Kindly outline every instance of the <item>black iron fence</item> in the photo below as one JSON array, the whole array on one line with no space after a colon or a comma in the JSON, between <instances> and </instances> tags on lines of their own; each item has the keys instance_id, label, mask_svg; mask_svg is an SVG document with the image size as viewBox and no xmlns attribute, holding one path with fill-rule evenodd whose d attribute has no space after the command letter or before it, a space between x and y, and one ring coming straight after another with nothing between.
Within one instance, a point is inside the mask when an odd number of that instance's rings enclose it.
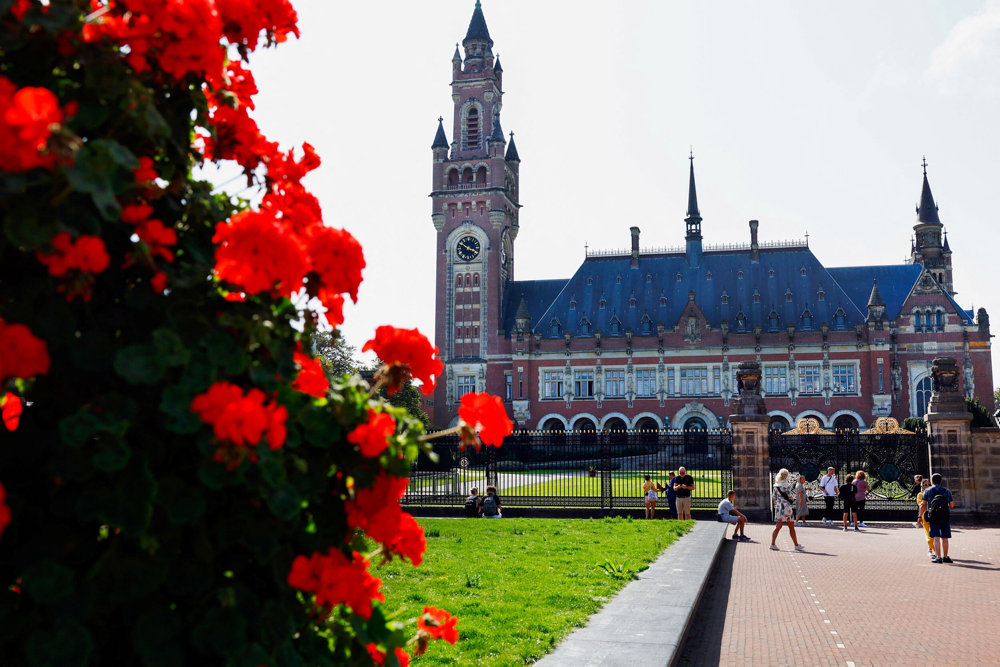
<instances>
[{"instance_id":1,"label":"black iron fence","mask_svg":"<svg viewBox=\"0 0 1000 667\"><path fill-rule=\"evenodd\" d=\"M772 433L769 437L770 465L772 476L782 468L787 468L792 474L792 484L796 482L800 474L805 477L810 511L813 516L819 516L824 505L818 481L832 465L836 470L839 484L843 484L847 475L865 471L870 488L866 500L866 513L873 518L889 519L916 516L916 497L918 488L913 482L914 475L928 476L930 468L927 434L882 434L871 432L844 431L833 434L801 434L787 435Z\"/></svg>"},{"instance_id":2,"label":"black iron fence","mask_svg":"<svg viewBox=\"0 0 1000 667\"><path fill-rule=\"evenodd\" d=\"M608 509L644 507L642 487L645 475L665 486L670 472L684 466L696 481L692 507L715 509L727 490L732 488L732 437L729 431L651 431L531 431L517 432L507 437L500 448L461 449L457 437L446 437L433 441L437 462L423 455L414 464L403 503L410 505L461 506L473 486L483 493L488 485L496 486L503 505L509 507L578 508ZM658 505L666 507L665 496Z\"/></svg>"}]
</instances>

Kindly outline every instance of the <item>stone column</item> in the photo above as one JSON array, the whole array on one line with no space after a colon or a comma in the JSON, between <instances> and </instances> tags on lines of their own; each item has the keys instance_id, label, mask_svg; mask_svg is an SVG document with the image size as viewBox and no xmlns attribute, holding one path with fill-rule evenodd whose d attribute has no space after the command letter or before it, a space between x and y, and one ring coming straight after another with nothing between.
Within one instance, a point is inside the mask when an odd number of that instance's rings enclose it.
<instances>
[{"instance_id":1,"label":"stone column","mask_svg":"<svg viewBox=\"0 0 1000 667\"><path fill-rule=\"evenodd\" d=\"M733 469L734 489L737 494L736 505L753 520L770 520L770 466L768 442L768 432L769 420L763 398L760 394L761 368L759 361L739 362L736 371L738 394L733 401L734 412L729 418L733 432Z\"/></svg>"},{"instance_id":2,"label":"stone column","mask_svg":"<svg viewBox=\"0 0 1000 667\"><path fill-rule=\"evenodd\" d=\"M931 472L943 475L943 484L952 491L955 503L952 513L958 517L971 517L975 510L975 482L972 457L971 425L972 415L967 411L963 394L959 385L961 370L955 358L942 357L933 359L932 366L933 391L925 418L928 426Z\"/></svg>"}]
</instances>

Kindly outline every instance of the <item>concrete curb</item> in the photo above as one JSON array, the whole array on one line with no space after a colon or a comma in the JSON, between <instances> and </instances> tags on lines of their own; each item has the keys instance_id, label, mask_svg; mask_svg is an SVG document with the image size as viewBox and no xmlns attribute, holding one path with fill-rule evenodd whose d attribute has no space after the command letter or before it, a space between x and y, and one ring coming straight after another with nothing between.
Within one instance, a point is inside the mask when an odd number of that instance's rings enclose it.
<instances>
[{"instance_id":1,"label":"concrete curb","mask_svg":"<svg viewBox=\"0 0 1000 667\"><path fill-rule=\"evenodd\" d=\"M704 588L718 556L728 524L713 522L697 522L689 533L670 546L636 581L632 581L588 621L587 625L574 631L553 652L535 664L545 667L592 665L613 666L652 665L670 665L674 663Z\"/></svg>"}]
</instances>

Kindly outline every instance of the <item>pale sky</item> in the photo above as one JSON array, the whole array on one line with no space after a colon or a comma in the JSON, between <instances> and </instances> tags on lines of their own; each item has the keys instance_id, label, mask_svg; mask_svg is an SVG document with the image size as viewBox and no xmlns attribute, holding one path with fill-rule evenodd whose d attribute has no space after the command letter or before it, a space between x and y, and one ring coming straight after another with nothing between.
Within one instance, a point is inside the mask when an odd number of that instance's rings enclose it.
<instances>
[{"instance_id":1,"label":"pale sky","mask_svg":"<svg viewBox=\"0 0 1000 667\"><path fill-rule=\"evenodd\" d=\"M902 263L908 256L925 154L930 182L952 248L957 299L964 308L985 307L1000 330L1000 294L995 267L1000 258L996 191L1000 180L1000 0L785 2L737 2L485 0L482 7L504 69L503 129L514 131L521 160L521 213L515 279L570 278L583 260L585 242L592 248L625 248L632 224L640 227L643 247L683 244L689 146L693 146L705 243L749 241L748 219L759 219L761 240L802 239L808 231L810 248L826 267ZM324 162L305 182L322 202L325 223L350 230L362 243L368 263L357 306L348 306L342 333L359 348L381 323L416 328L433 337L436 236L430 218L431 144L440 114L451 137L450 57L468 27L475 0L341 2L297 0L302 38L254 55L251 65L260 88L255 116L265 135L285 146L310 141ZM994 356L994 386L1000 383L1000 353Z\"/></svg>"}]
</instances>

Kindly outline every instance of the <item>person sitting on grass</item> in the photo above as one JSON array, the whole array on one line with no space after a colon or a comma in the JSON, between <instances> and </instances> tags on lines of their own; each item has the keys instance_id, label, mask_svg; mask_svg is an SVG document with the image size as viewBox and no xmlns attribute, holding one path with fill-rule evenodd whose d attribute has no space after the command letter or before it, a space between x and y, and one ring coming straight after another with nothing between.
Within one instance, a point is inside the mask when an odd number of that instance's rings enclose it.
<instances>
[{"instance_id":1,"label":"person sitting on grass","mask_svg":"<svg viewBox=\"0 0 1000 667\"><path fill-rule=\"evenodd\" d=\"M745 535L744 528L748 518L743 514L735 509L733 502L737 493L733 490L728 490L726 498L719 503L718 510L720 518L723 522L735 525L734 532L732 536L732 540L743 541L752 541Z\"/></svg>"},{"instance_id":2,"label":"person sitting on grass","mask_svg":"<svg viewBox=\"0 0 1000 667\"><path fill-rule=\"evenodd\" d=\"M500 498L497 494L497 490L495 486L491 485L486 487L486 494L481 503L481 516L487 518L493 518L495 519L502 518L502 510Z\"/></svg>"}]
</instances>

